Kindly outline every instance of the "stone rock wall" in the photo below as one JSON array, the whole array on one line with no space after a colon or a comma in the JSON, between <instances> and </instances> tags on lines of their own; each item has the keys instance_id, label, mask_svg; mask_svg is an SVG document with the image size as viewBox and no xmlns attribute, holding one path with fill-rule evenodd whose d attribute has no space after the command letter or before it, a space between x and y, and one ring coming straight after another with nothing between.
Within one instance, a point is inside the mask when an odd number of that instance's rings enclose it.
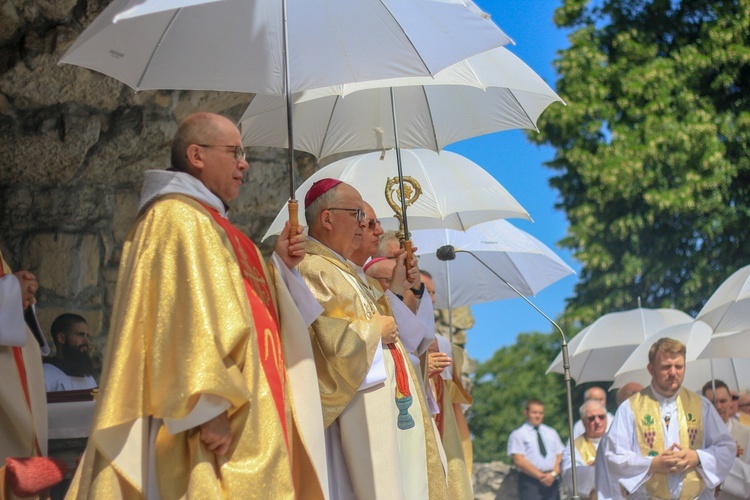
<instances>
[{"instance_id":1,"label":"stone rock wall","mask_svg":"<svg viewBox=\"0 0 750 500\"><path fill-rule=\"evenodd\" d=\"M46 331L56 315L68 311L82 314L89 322L95 348L102 349L106 339L122 245L134 217L144 170L168 167L170 141L180 120L193 111L215 111L236 119L253 96L239 93L146 91L137 93L114 79L77 66L56 64L81 31L109 4L106 0L0 0L0 251L14 270L27 269L35 273L40 283L37 308L42 326ZM266 148L250 149L250 166L241 194L232 206L233 220L257 242L289 195L285 151ZM315 162L309 155L299 154L298 159L298 185L315 170Z\"/></svg>"}]
</instances>

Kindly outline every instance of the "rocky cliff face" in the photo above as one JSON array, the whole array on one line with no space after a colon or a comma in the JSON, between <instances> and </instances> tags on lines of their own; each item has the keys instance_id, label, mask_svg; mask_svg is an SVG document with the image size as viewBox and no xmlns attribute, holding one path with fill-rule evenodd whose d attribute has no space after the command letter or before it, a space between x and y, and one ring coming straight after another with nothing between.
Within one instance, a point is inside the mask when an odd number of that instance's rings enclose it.
<instances>
[{"instance_id":1,"label":"rocky cliff face","mask_svg":"<svg viewBox=\"0 0 750 500\"><path fill-rule=\"evenodd\" d=\"M14 269L30 269L39 278L38 310L43 329L47 329L56 315L69 310L87 317L98 348L104 346L122 244L133 220L144 170L167 168L170 141L180 120L191 112L200 110L219 112L236 119L253 96L247 94L174 91L135 92L114 79L80 67L56 64L81 31L109 4L106 0L0 0L0 250ZM257 242L289 194L284 150L260 148L250 151L250 168L240 196L233 204L233 220ZM315 169L312 157L298 154L299 183Z\"/></svg>"}]
</instances>

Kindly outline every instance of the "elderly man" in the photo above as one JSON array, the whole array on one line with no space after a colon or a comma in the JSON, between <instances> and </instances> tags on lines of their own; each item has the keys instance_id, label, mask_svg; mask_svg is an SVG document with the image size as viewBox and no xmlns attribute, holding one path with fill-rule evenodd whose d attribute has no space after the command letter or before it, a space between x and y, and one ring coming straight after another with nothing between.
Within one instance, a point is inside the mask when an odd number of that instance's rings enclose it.
<instances>
[{"instance_id":1,"label":"elderly man","mask_svg":"<svg viewBox=\"0 0 750 500\"><path fill-rule=\"evenodd\" d=\"M736 500L750 498L750 427L745 426L731 418L732 410L731 395L726 384L720 380L706 382L702 389L703 396L713 402L719 415L726 425L735 441L737 448L736 457L727 477L722 485L717 488L716 498L724 500Z\"/></svg>"},{"instance_id":2,"label":"elderly man","mask_svg":"<svg viewBox=\"0 0 750 500\"><path fill-rule=\"evenodd\" d=\"M270 498L292 498L299 495L323 498L327 489L323 430L307 326L321 310L303 283L291 270L304 256L305 236L299 233L290 238L288 224L278 241L272 264L266 265L254 243L227 220L227 206L239 193L248 166L238 128L226 118L206 112L189 115L178 128L172 146L172 170L147 171L136 220L124 243L99 398L87 447L70 489L69 498L242 498L260 492ZM305 311L303 318L295 303Z\"/></svg>"},{"instance_id":3,"label":"elderly man","mask_svg":"<svg viewBox=\"0 0 750 500\"><path fill-rule=\"evenodd\" d=\"M89 352L90 342L88 324L82 316L71 313L64 313L54 320L51 327L51 332L56 348L55 357L44 358L44 372L46 391L50 392L91 389L96 388L97 384L93 377L94 371L94 365Z\"/></svg>"},{"instance_id":4,"label":"elderly man","mask_svg":"<svg viewBox=\"0 0 750 500\"><path fill-rule=\"evenodd\" d=\"M582 499L596 498L595 469L596 453L601 439L607 429L608 414L605 406L599 401L595 399L589 399L583 403L579 411L581 420L584 426L584 433L574 440L578 493ZM572 465L569 446L565 446L562 458L562 482L567 491L572 492Z\"/></svg>"},{"instance_id":5,"label":"elderly man","mask_svg":"<svg viewBox=\"0 0 750 500\"><path fill-rule=\"evenodd\" d=\"M596 401L606 407L607 400L606 393L602 388L594 386L587 389L584 393L584 402L589 401ZM583 434L586 427L580 418L574 425L574 437L576 438ZM607 427L604 431L608 430L614 416L607 412Z\"/></svg>"},{"instance_id":6,"label":"elderly man","mask_svg":"<svg viewBox=\"0 0 750 500\"><path fill-rule=\"evenodd\" d=\"M438 445L416 376L400 341L397 326L386 299L377 300L347 260L363 241L363 235L367 225L362 197L352 186L334 179L323 179L312 185L305 197L305 215L310 227L305 258L299 266L299 272L325 311L310 325L326 434L332 498L443 498L447 494L444 470L437 460L428 461L427 456L438 457Z\"/></svg>"},{"instance_id":7,"label":"elderly man","mask_svg":"<svg viewBox=\"0 0 750 500\"><path fill-rule=\"evenodd\" d=\"M508 454L512 459L513 463L520 471L518 483L518 498L529 500L555 500L559 498L559 490L557 479L560 473L560 466L562 455L563 445L556 430L543 424L544 414L544 405L539 399L531 399L525 404L524 414L526 421L523 425L510 434L508 442Z\"/></svg>"},{"instance_id":8,"label":"elderly man","mask_svg":"<svg viewBox=\"0 0 750 500\"><path fill-rule=\"evenodd\" d=\"M737 404L738 410L738 418L740 422L744 425L750 426L750 393L746 390L740 394Z\"/></svg>"},{"instance_id":9,"label":"elderly man","mask_svg":"<svg viewBox=\"0 0 750 500\"><path fill-rule=\"evenodd\" d=\"M619 407L609 431L601 443L611 480L617 481L627 498L690 499L712 499L714 488L724 480L732 465L736 450L734 442L725 425L708 400L682 387L685 370L685 345L671 338L661 338L654 343L649 352L648 371L652 378L650 386L630 398Z\"/></svg>"}]
</instances>

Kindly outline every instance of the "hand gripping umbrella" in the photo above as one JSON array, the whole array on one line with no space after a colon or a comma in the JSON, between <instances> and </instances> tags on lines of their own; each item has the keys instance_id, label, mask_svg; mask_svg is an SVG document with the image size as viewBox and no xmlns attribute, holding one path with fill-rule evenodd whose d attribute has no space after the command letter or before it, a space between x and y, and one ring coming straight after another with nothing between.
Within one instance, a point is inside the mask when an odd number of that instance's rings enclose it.
<instances>
[{"instance_id":1,"label":"hand gripping umbrella","mask_svg":"<svg viewBox=\"0 0 750 500\"><path fill-rule=\"evenodd\" d=\"M212 90L282 95L286 100L295 92L324 86L394 77L431 75L460 60L510 41L495 24L456 0L114 0L81 35L62 58L60 62L83 66L116 78L137 90L156 89ZM294 201L292 108L288 105L290 199Z\"/></svg>"}]
</instances>

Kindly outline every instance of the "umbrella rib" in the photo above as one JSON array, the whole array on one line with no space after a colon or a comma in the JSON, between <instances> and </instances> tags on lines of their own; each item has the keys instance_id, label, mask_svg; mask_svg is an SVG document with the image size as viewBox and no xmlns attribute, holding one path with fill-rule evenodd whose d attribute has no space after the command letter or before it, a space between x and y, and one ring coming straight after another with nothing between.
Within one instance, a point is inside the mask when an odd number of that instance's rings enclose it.
<instances>
[{"instance_id":1,"label":"umbrella rib","mask_svg":"<svg viewBox=\"0 0 750 500\"><path fill-rule=\"evenodd\" d=\"M438 153L442 150L441 144L439 144L437 134L435 128L435 121L432 112L429 99L427 95L426 86L422 85L421 88L425 103L426 103L427 112L429 117L429 122L431 126L432 135L436 149Z\"/></svg>"},{"instance_id":2,"label":"umbrella rib","mask_svg":"<svg viewBox=\"0 0 750 500\"><path fill-rule=\"evenodd\" d=\"M332 106L325 129L324 130L323 139L320 145L317 156L319 161L325 148L326 143L328 135L335 112L338 105L339 101L342 97L338 95L336 95L333 106Z\"/></svg>"},{"instance_id":3,"label":"umbrella rib","mask_svg":"<svg viewBox=\"0 0 750 500\"><path fill-rule=\"evenodd\" d=\"M175 11L166 27L162 32L160 37L158 41L155 45L142 72L135 89L139 90L152 61L162 42L167 33L173 24L177 16L181 12L182 8L180 8Z\"/></svg>"},{"instance_id":4,"label":"umbrella rib","mask_svg":"<svg viewBox=\"0 0 750 500\"><path fill-rule=\"evenodd\" d=\"M423 66L428 72L432 77L434 74L431 67L429 67L425 61L421 53L417 48L412 41L410 36L404 29L402 25L391 11L387 3L382 0L380 2L385 10L404 35L413 49L415 54L417 54Z\"/></svg>"},{"instance_id":5,"label":"umbrella rib","mask_svg":"<svg viewBox=\"0 0 750 500\"><path fill-rule=\"evenodd\" d=\"M523 112L523 113L529 121L533 126L535 131L539 132L538 128L535 121L531 118L525 108L520 102L516 96L513 89L509 88L508 89L508 90L510 94L518 105L518 106Z\"/></svg>"}]
</instances>

